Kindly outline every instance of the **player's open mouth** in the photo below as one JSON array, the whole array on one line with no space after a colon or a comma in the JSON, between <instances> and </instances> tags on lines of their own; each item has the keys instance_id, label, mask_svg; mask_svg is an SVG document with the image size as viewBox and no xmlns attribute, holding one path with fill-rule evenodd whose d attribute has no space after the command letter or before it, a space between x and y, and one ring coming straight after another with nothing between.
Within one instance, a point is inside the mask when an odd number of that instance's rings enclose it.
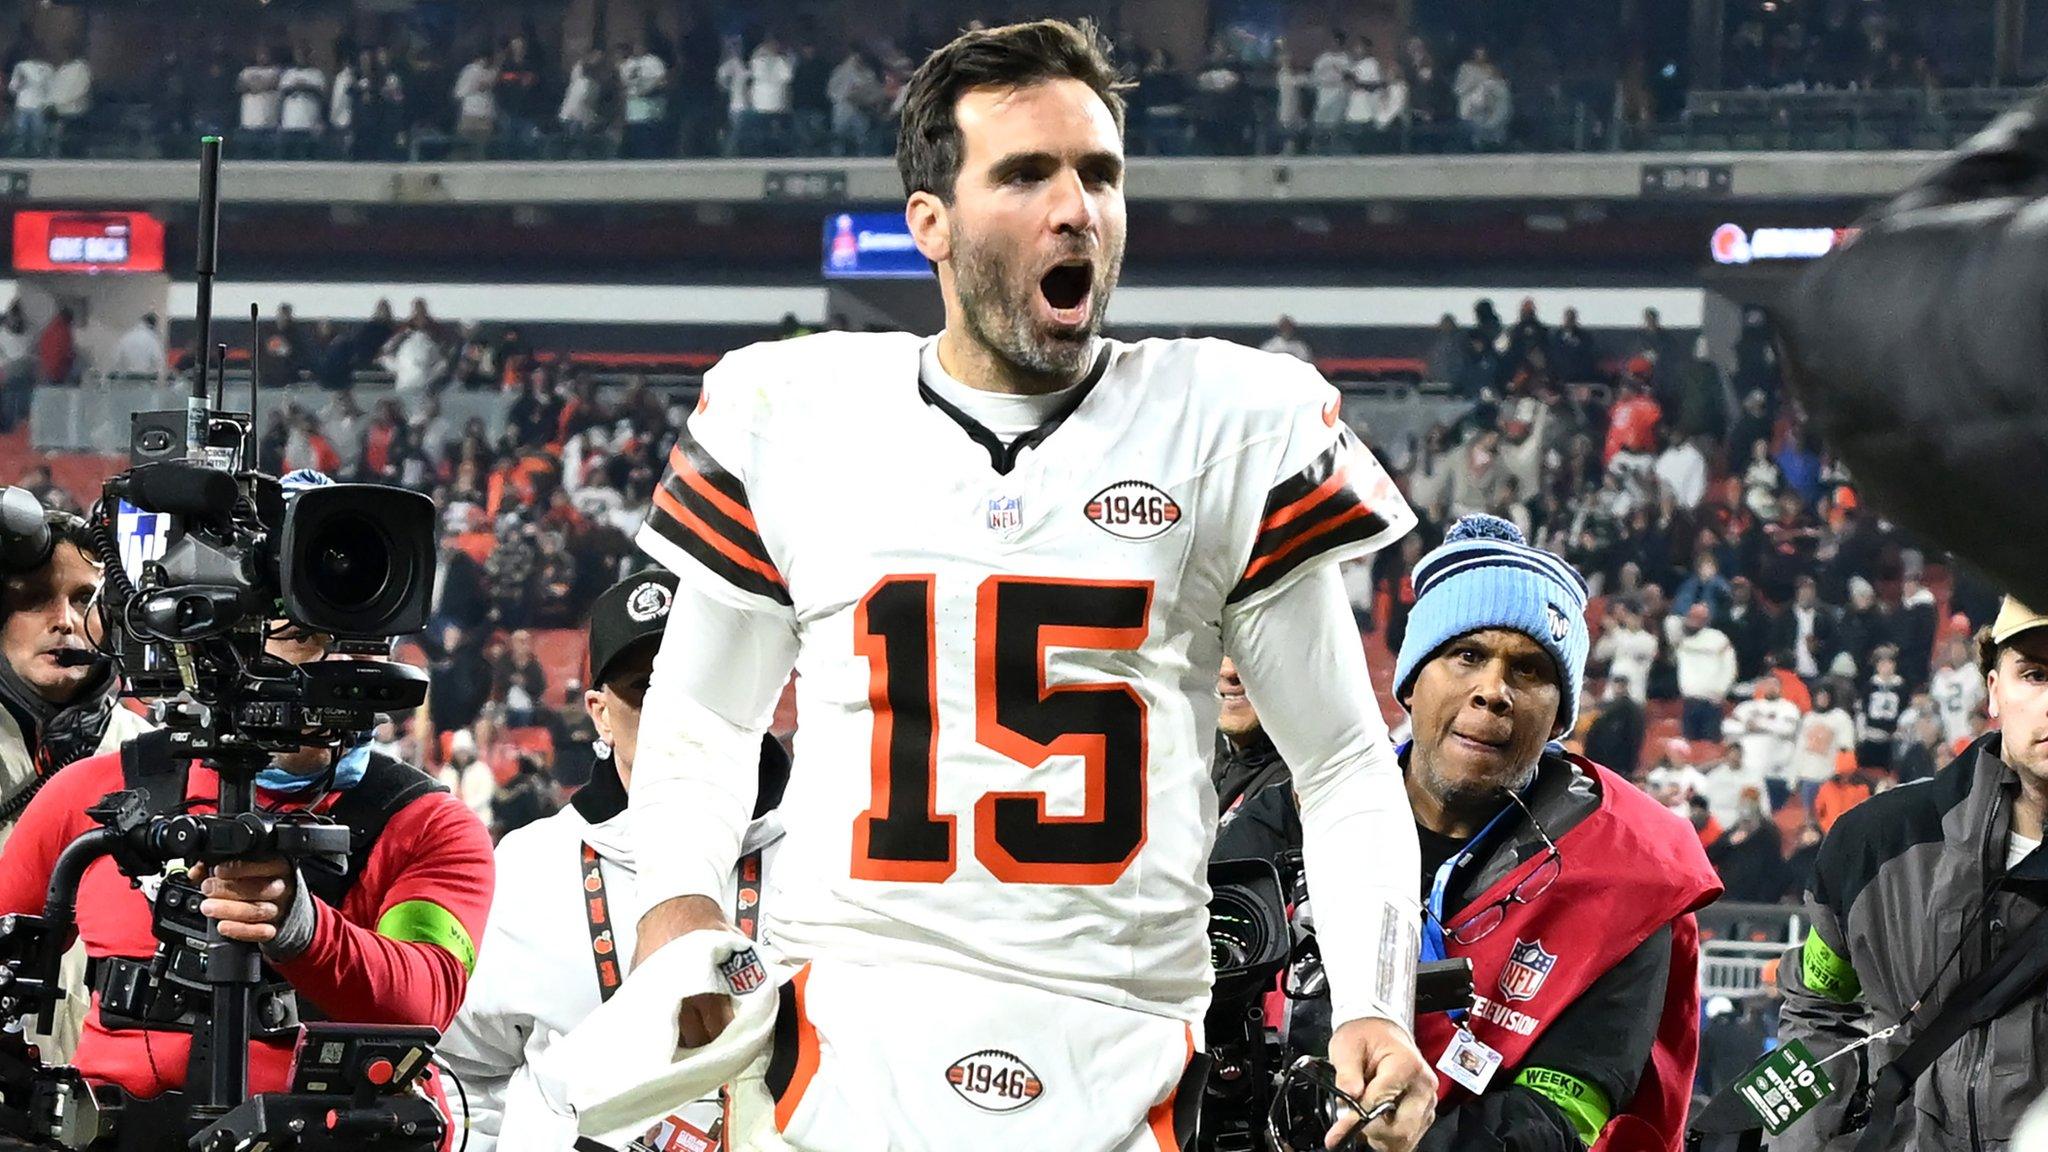
<instances>
[{"instance_id":1,"label":"player's open mouth","mask_svg":"<svg viewBox=\"0 0 2048 1152\"><path fill-rule=\"evenodd\" d=\"M1057 264L1040 279L1040 290L1054 321L1064 325L1080 325L1086 322L1093 284L1093 269L1091 264L1083 259Z\"/></svg>"}]
</instances>

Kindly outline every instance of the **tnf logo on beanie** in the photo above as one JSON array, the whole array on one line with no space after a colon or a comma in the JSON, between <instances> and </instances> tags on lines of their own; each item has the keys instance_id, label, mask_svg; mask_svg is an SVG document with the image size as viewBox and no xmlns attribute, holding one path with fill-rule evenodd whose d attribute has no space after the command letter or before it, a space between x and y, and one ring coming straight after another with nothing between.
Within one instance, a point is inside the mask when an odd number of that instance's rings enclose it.
<instances>
[{"instance_id":1,"label":"tnf logo on beanie","mask_svg":"<svg viewBox=\"0 0 2048 1152\"><path fill-rule=\"evenodd\" d=\"M1569 631L1569 620L1565 613L1555 604L1546 604L1547 616L1551 640L1562 643Z\"/></svg>"}]
</instances>

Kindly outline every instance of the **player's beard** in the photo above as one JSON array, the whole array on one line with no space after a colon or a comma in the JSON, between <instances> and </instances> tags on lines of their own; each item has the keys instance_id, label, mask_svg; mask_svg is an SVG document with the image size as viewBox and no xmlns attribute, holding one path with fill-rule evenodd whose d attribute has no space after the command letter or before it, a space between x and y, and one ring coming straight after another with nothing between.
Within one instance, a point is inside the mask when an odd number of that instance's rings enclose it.
<instances>
[{"instance_id":1,"label":"player's beard","mask_svg":"<svg viewBox=\"0 0 2048 1152\"><path fill-rule=\"evenodd\" d=\"M1123 251L1122 236L1109 238L1099 252L1079 247L1068 255L1095 260L1087 319L1077 328L1043 326L1036 318L1033 297L1041 291L1038 280L1028 280L996 243L974 238L955 221L951 233L955 287L968 333L1015 374L1064 386L1077 383L1090 364L1107 306L1118 279Z\"/></svg>"}]
</instances>

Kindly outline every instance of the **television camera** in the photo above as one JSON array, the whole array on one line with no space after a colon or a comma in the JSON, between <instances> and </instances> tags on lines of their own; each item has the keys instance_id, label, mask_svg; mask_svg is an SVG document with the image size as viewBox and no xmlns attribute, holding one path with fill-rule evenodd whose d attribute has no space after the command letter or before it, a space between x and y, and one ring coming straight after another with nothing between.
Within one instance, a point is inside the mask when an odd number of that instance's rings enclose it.
<instances>
[{"instance_id":1,"label":"television camera","mask_svg":"<svg viewBox=\"0 0 2048 1152\"><path fill-rule=\"evenodd\" d=\"M87 811L97 827L64 848L51 875L43 914L0 916L0 1019L47 1028L62 997L58 962L75 934L78 886L88 866L105 857L134 881L161 877L153 903L153 958L99 958L93 981L108 1026L191 1033L185 1089L143 1101L67 1067L48 1067L18 1029L0 1033L0 1145L136 1150L355 1149L425 1152L439 1147L446 1129L439 1108L420 1091L438 1036L431 1028L351 1025L303 1019L289 986L266 968L257 946L226 939L200 911L200 892L173 864L284 856L309 876L347 867L352 830L319 815L256 809L255 779L276 753L314 746L329 749L329 770L376 725L378 714L407 712L425 701L425 672L382 660L322 660L295 666L265 653L265 642L286 631L329 638L327 655L380 656L427 621L436 556L433 503L426 496L377 485L287 483L256 470L256 392L253 378L247 413L223 410L218 369L209 403L207 364L218 233L220 140L203 141L197 286L199 343L185 409L134 415L129 470L109 479L87 522L106 568L92 650L74 653L77 662L117 665L126 695L154 700L162 729L152 759L168 771L140 776ZM16 490L0 489L0 567L17 572L41 565L54 547L38 506L32 513ZM250 1095L247 1057L252 1036L282 1040L298 1036L290 1090ZM185 802L185 764L211 767L220 783L214 812L191 812Z\"/></svg>"}]
</instances>

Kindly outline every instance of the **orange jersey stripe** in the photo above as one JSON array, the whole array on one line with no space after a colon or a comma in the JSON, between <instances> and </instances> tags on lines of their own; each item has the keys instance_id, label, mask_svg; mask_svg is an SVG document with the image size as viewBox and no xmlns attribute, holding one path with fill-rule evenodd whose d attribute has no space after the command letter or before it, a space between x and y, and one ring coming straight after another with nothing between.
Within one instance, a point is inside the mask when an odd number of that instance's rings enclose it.
<instances>
[{"instance_id":1,"label":"orange jersey stripe","mask_svg":"<svg viewBox=\"0 0 2048 1152\"><path fill-rule=\"evenodd\" d=\"M1360 504L1332 518L1327 522L1291 542L1279 551L1260 558L1250 563L1242 579L1248 580L1255 577L1266 568L1282 560L1306 546L1327 536L1335 530L1351 522L1374 515L1371 510Z\"/></svg>"},{"instance_id":2,"label":"orange jersey stripe","mask_svg":"<svg viewBox=\"0 0 2048 1152\"><path fill-rule=\"evenodd\" d=\"M1174 1112L1180 1085L1178 1079L1164 1099L1152 1107L1147 1114L1147 1125L1156 1140L1160 1152L1180 1152L1180 1141L1174 1129ZM1185 1035L1185 1055L1182 1065L1183 1071L1194 1056L1194 1045L1191 1026Z\"/></svg>"},{"instance_id":3,"label":"orange jersey stripe","mask_svg":"<svg viewBox=\"0 0 2048 1152\"><path fill-rule=\"evenodd\" d=\"M1340 466L1334 470L1331 476L1308 494L1268 515L1261 523L1260 530L1262 534L1282 527L1296 519L1345 485L1347 481L1347 471Z\"/></svg>"},{"instance_id":4,"label":"orange jersey stripe","mask_svg":"<svg viewBox=\"0 0 2048 1152\"><path fill-rule=\"evenodd\" d=\"M653 504L681 525L715 548L734 563L780 586L786 585L783 578L773 565L756 558L727 539L689 510L672 494L657 486L652 497Z\"/></svg>"},{"instance_id":5,"label":"orange jersey stripe","mask_svg":"<svg viewBox=\"0 0 2048 1152\"><path fill-rule=\"evenodd\" d=\"M796 1063L788 1087L776 1104L774 1120L778 1132L786 1132L796 1110L818 1068L820 1053L815 1029L805 1013L806 991L810 969L807 965L794 976L794 1003L797 1020L797 1052Z\"/></svg>"},{"instance_id":6,"label":"orange jersey stripe","mask_svg":"<svg viewBox=\"0 0 2048 1152\"><path fill-rule=\"evenodd\" d=\"M671 452L669 463L673 473L732 519L758 535L759 529L750 509L744 504L733 500L710 483L688 460L679 443Z\"/></svg>"}]
</instances>

